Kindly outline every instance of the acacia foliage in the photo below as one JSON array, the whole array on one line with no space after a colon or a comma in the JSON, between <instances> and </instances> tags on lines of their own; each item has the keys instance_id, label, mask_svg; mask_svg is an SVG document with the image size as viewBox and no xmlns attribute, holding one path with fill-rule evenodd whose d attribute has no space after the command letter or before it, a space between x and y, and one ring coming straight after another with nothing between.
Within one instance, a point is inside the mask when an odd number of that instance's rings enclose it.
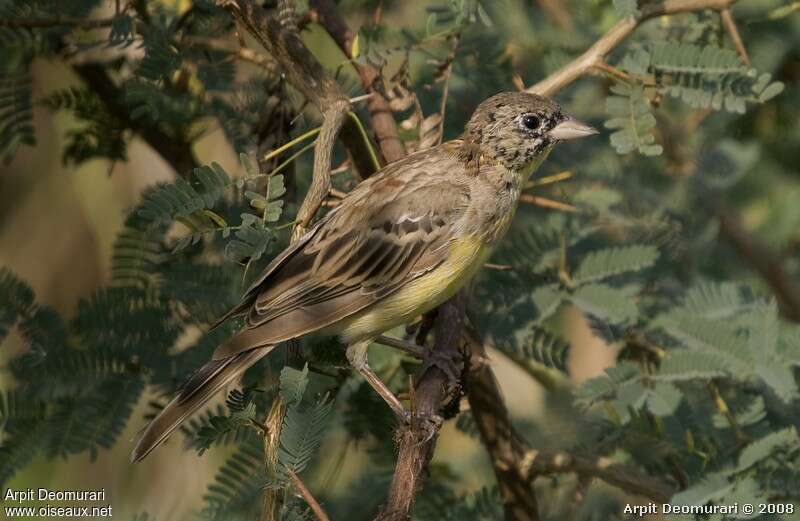
<instances>
[{"instance_id":1,"label":"acacia foliage","mask_svg":"<svg viewBox=\"0 0 800 521\"><path fill-rule=\"evenodd\" d=\"M543 415L518 425L533 445L610 456L676 487L675 501L686 504L782 501L797 504L800 487L797 368L800 363L800 328L787 317L799 316L730 247L720 226L720 211L742 214L789 280L800 276L796 255L798 111L799 17L776 0L734 8L753 65L744 65L714 12L701 11L649 22L607 60L618 72L596 80L583 79L558 96L569 111L609 129L607 138L571 145L570 154L555 153L525 190L572 205L573 212L523 206L508 238L491 260L503 269L483 271L472 293L470 319L505 356L535 374L547 373L564 385L552 386ZM235 304L242 287L288 242L288 231L309 172L310 137L267 160L262 155L314 129L314 117L299 117L305 106L268 61L264 68L239 60L230 16L211 2L134 2L111 14L96 1L0 0L0 14L8 20L86 20L111 16L104 30L88 30L75 23L0 26L0 153L10 159L23 145L34 146L33 107L73 114L79 125L64 136L63 161L73 165L92 159L126 161L131 133L153 134L180 149L217 124L243 161L236 173L214 163L179 172L180 178L145 192L115 241L110 284L79 303L75 316L64 317L38 302L30 286L7 269L0 270L0 339L16 328L27 348L6 367L16 384L0 396L0 481L6 482L40 455L50 459L104 450L115 445L134 408L147 387L161 397L148 408L153 414L238 324L207 331L209 324ZM370 455L346 493L319 486L315 491L334 518L368 519L385 494L393 462L392 419L387 408L358 377L347 373L343 353L325 339L303 344L300 365L285 368L279 355L257 364L223 406L209 408L181 429L188 447L203 454L234 446L203 498L202 517L248 519L259 514L264 488L283 492L282 519L309 519L308 506L292 492L290 471L312 480L336 467L336 451L318 452L323 443L354 445ZM566 2L570 27L562 27L532 2L424 1L426 11L400 23L364 24L351 50L354 62L386 65L387 95L409 150L459 135L467 115L462 109L511 86L515 74L529 83L552 72L582 51L620 17L641 15L639 1ZM486 487L466 491L453 461L436 464L415 508L415 519L497 519L502 509L489 467L481 470ZM566 307L581 310L597 336L620 350L617 364L579 386L565 383L570 351L563 319ZM560 476L551 480L539 496L544 519L619 519L627 498L594 481L578 506L566 500L581 483ZM41 58L72 64L71 54L101 49L109 58L88 69L74 66L84 84L33 96L30 64ZM276 466L265 472L260 426L278 395L287 406ZM378 349L372 364L396 391L404 388L417 365L403 354ZM348 92L359 89L353 73L334 52L325 62ZM377 2L342 2L344 14L371 13ZM475 438L470 412L461 412L456 426ZM333 178L338 190L349 190L356 180L352 172ZM204 331L187 349L174 349L186 332ZM390 20L399 3L385 2L384 20ZM439 113L444 87L449 91L444 114Z\"/></svg>"}]
</instances>

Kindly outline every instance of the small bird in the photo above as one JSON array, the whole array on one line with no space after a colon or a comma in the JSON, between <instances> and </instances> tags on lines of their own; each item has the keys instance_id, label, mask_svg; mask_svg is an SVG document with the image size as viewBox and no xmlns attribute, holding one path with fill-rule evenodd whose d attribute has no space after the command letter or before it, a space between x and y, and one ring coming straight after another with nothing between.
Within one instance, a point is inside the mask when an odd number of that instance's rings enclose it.
<instances>
[{"instance_id":1,"label":"small bird","mask_svg":"<svg viewBox=\"0 0 800 521\"><path fill-rule=\"evenodd\" d=\"M596 134L597 130L563 113L559 105L547 98L522 92L499 93L481 103L470 119L462 137L411 155L387 166L355 188L305 234L276 257L247 290L241 302L222 319L245 314L245 326L215 350L212 359L193 374L175 397L145 429L132 452L132 461L140 461L169 436L187 418L238 375L283 342L312 333L337 336L347 347L347 358L398 415L408 419L403 405L367 365L367 348L377 336L440 305L465 285L475 274L508 229L516 209L522 185L541 164L556 143Z\"/></svg>"}]
</instances>

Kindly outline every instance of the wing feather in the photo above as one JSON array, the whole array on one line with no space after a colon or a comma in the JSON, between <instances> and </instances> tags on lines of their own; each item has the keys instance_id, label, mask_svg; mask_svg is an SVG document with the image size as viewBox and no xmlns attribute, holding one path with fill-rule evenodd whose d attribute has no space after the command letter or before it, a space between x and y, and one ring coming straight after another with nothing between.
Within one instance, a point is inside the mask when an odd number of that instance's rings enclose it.
<instances>
[{"instance_id":1,"label":"wing feather","mask_svg":"<svg viewBox=\"0 0 800 521\"><path fill-rule=\"evenodd\" d=\"M364 214L366 207L358 197L352 197L349 206L339 206L335 214L326 216L306 237L302 247L296 247L276 265L270 264L269 273L251 288L239 310L248 310L245 328L214 353L214 359L221 359L260 345L277 343L329 326L340 319L362 310L416 278L436 267L447 257L449 240L454 236L454 227L470 201L468 187L444 180L434 184L421 179L405 183L397 189L398 193L385 196L387 203ZM375 189L386 189L379 185Z\"/></svg>"}]
</instances>

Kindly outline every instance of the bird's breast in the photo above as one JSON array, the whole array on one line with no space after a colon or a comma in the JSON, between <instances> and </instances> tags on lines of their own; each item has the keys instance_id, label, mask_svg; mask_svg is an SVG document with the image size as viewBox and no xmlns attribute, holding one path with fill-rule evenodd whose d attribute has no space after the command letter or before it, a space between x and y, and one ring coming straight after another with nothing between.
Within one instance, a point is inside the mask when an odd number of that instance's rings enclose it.
<instances>
[{"instance_id":1,"label":"bird's breast","mask_svg":"<svg viewBox=\"0 0 800 521\"><path fill-rule=\"evenodd\" d=\"M340 339L346 343L373 337L395 327L410 322L413 318L430 310L446 301L465 285L475 274L488 257L491 249L481 238L472 236L454 239L450 244L450 252L447 259L431 271L412 280L396 291L363 311L341 322L337 328Z\"/></svg>"}]
</instances>

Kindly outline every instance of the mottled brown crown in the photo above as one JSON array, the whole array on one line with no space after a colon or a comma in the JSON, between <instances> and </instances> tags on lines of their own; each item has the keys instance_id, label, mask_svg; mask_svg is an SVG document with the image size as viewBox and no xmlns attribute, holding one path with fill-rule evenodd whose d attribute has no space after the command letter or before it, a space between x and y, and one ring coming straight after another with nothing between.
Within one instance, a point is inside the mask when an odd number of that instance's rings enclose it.
<instances>
[{"instance_id":1,"label":"mottled brown crown","mask_svg":"<svg viewBox=\"0 0 800 521\"><path fill-rule=\"evenodd\" d=\"M479 105L468 122L464 135L465 153L468 160L477 153L488 159L501 162L507 167L513 170L523 169L552 146L554 141L548 137L548 132L566 118L558 104L548 98L523 92L504 92L490 97ZM523 124L527 116L529 121L539 122L535 128L528 128Z\"/></svg>"}]
</instances>

